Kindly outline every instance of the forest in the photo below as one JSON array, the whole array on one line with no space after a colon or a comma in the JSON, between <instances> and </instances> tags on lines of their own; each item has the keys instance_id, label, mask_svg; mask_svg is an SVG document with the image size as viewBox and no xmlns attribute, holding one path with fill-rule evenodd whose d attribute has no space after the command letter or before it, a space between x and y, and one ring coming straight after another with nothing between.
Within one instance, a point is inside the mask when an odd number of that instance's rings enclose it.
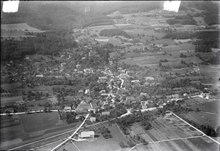
<instances>
[{"instance_id":1,"label":"forest","mask_svg":"<svg viewBox=\"0 0 220 151\"><path fill-rule=\"evenodd\" d=\"M75 42L73 37L71 35L71 31L66 30L62 31L52 31L43 33L39 33L34 36L36 37L31 37L25 38L20 41L14 39L2 40L1 43L1 61L6 61L16 59L21 59L26 55L38 54L49 55L58 55L58 54L61 50L70 48L77 47L77 43Z\"/></svg>"}]
</instances>

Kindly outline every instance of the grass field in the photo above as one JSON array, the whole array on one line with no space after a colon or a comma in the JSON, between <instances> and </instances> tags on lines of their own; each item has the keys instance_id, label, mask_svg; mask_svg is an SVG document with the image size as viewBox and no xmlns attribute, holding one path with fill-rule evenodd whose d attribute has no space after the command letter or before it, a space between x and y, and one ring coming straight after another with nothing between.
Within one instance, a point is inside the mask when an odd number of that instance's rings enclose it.
<instances>
[{"instance_id":1,"label":"grass field","mask_svg":"<svg viewBox=\"0 0 220 151\"><path fill-rule=\"evenodd\" d=\"M31 114L21 115L20 117L25 130L28 133L30 133L43 130L49 129L56 126L59 122L60 121L59 116L57 112L50 112L52 113L47 113Z\"/></svg>"}]
</instances>

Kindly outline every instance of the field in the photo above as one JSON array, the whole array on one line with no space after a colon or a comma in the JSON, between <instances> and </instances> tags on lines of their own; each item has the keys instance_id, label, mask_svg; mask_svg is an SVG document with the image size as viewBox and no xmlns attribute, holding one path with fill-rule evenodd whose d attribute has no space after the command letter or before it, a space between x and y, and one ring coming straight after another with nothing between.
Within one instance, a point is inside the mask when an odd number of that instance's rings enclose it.
<instances>
[{"instance_id":1,"label":"field","mask_svg":"<svg viewBox=\"0 0 220 151\"><path fill-rule=\"evenodd\" d=\"M127 140L124 135L120 132L120 130L117 126L116 124L109 125L107 124L101 124L103 125L98 125L90 127L89 128L90 130L94 130L95 131L100 127L104 126L108 128L110 130L111 134L114 137L107 139L103 138L103 136L101 135L93 141L92 142L88 141L84 141L74 142L74 144L73 144L70 142L65 145L59 149L62 151L64 148L68 150L77 151L77 147L80 151L117 151L122 150L119 144L121 142L126 142Z\"/></svg>"},{"instance_id":2,"label":"field","mask_svg":"<svg viewBox=\"0 0 220 151\"><path fill-rule=\"evenodd\" d=\"M20 117L23 125L26 132L30 133L38 131L45 130L49 128L55 127L58 123L59 125L59 116L57 112L50 112L52 113L47 113L31 114L21 115Z\"/></svg>"},{"instance_id":3,"label":"field","mask_svg":"<svg viewBox=\"0 0 220 151\"><path fill-rule=\"evenodd\" d=\"M34 28L30 26L26 23L19 23L17 24L1 24L1 30L7 30L5 31L15 30L34 32L39 33L40 32L44 32L36 28Z\"/></svg>"},{"instance_id":4,"label":"field","mask_svg":"<svg viewBox=\"0 0 220 151\"><path fill-rule=\"evenodd\" d=\"M44 106L43 105L48 102L49 103L50 103L52 102L48 99L41 99L43 100L33 101L27 102L26 105L27 105L29 110L43 110L44 108ZM38 105L41 104L41 106Z\"/></svg>"},{"instance_id":5,"label":"field","mask_svg":"<svg viewBox=\"0 0 220 151\"><path fill-rule=\"evenodd\" d=\"M219 115L220 111L219 112L220 106L220 101L213 101L209 102L205 101L207 102L201 104L197 104L194 106L192 107L196 108L196 107L200 109L201 111L213 113Z\"/></svg>"},{"instance_id":6,"label":"field","mask_svg":"<svg viewBox=\"0 0 220 151\"><path fill-rule=\"evenodd\" d=\"M1 24L1 37L6 37L4 38L11 37L17 38L22 37L34 37L30 35L25 34L27 33L26 32L36 33L40 33L45 31L42 31L36 28L34 28L30 26L26 23L19 23L17 24Z\"/></svg>"},{"instance_id":7,"label":"field","mask_svg":"<svg viewBox=\"0 0 220 151\"><path fill-rule=\"evenodd\" d=\"M153 56L152 54L154 53L132 53L126 54L125 59L119 61L126 63L127 64L133 65L146 66L159 65L160 60L167 60L167 62L162 62L162 65L167 66L173 67L176 68L183 68L187 66L183 64L182 65L181 60L182 60L186 62L186 63L190 63L192 62L196 64L203 62L197 57L195 56L189 56L185 58L180 58L180 52L178 52L170 53L173 55L156 54L156 51Z\"/></svg>"},{"instance_id":8,"label":"field","mask_svg":"<svg viewBox=\"0 0 220 151\"><path fill-rule=\"evenodd\" d=\"M185 138L195 136L200 136L201 134L194 129L189 126L172 115L171 116L167 116L163 118L161 117L160 117L155 120L151 122L152 128L152 129L146 131L137 123L136 123L130 127L130 132L131 136L136 135L138 135L145 139L148 142L156 142L171 139L181 138Z\"/></svg>"},{"instance_id":9,"label":"field","mask_svg":"<svg viewBox=\"0 0 220 151\"><path fill-rule=\"evenodd\" d=\"M145 139L150 144L146 145L138 145L132 150L137 151L143 151L147 150L152 151L175 151L179 150L192 151L218 151L219 147L217 144L207 137L202 135L202 134L192 127L188 125L173 115L165 115L165 117L160 117L156 119L157 120L151 122L152 128L152 129L146 131L137 123L130 127L130 135L138 135Z\"/></svg>"},{"instance_id":10,"label":"field","mask_svg":"<svg viewBox=\"0 0 220 151\"><path fill-rule=\"evenodd\" d=\"M165 142L150 143L146 146L140 145L136 147L132 150L135 151L172 151L219 151L219 145L218 145L205 136L200 136L202 137L184 139L177 140L163 141Z\"/></svg>"},{"instance_id":11,"label":"field","mask_svg":"<svg viewBox=\"0 0 220 151\"><path fill-rule=\"evenodd\" d=\"M203 125L208 125L215 129L219 126L220 126L220 120L218 120L219 118L218 114L213 113L209 112L189 112L189 113L181 115L183 118L193 121L198 124Z\"/></svg>"},{"instance_id":12,"label":"field","mask_svg":"<svg viewBox=\"0 0 220 151\"><path fill-rule=\"evenodd\" d=\"M1 116L1 136L0 143L1 141L0 148L4 147L8 145L11 145L21 142L23 142L21 141L27 137L26 131L25 133L24 129L19 120L19 116Z\"/></svg>"},{"instance_id":13,"label":"field","mask_svg":"<svg viewBox=\"0 0 220 151\"><path fill-rule=\"evenodd\" d=\"M3 106L16 103L18 101L23 101L23 100L22 96L16 96L14 97L1 97L1 106Z\"/></svg>"}]
</instances>

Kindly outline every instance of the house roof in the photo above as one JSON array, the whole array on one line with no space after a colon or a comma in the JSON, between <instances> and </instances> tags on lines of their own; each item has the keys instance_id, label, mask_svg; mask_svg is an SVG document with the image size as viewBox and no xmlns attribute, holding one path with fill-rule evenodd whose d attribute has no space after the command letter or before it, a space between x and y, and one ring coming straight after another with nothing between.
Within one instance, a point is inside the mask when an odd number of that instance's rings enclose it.
<instances>
[{"instance_id":1,"label":"house roof","mask_svg":"<svg viewBox=\"0 0 220 151\"><path fill-rule=\"evenodd\" d=\"M77 112L87 112L90 108L91 110L91 108L90 104L86 103L85 101L81 101L81 103L77 106L76 111Z\"/></svg>"},{"instance_id":2,"label":"house roof","mask_svg":"<svg viewBox=\"0 0 220 151\"><path fill-rule=\"evenodd\" d=\"M71 107L70 106L66 106L65 105L64 110L71 110Z\"/></svg>"},{"instance_id":3,"label":"house roof","mask_svg":"<svg viewBox=\"0 0 220 151\"><path fill-rule=\"evenodd\" d=\"M95 135L95 132L93 131L84 131L80 133L80 137L90 137Z\"/></svg>"}]
</instances>

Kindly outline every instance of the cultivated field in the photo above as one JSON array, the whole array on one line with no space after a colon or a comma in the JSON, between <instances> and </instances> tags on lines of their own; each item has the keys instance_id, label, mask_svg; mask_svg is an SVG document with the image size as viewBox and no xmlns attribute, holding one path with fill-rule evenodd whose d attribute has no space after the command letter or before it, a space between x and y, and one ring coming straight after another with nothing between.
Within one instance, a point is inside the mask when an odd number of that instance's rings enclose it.
<instances>
[{"instance_id":1,"label":"cultivated field","mask_svg":"<svg viewBox=\"0 0 220 151\"><path fill-rule=\"evenodd\" d=\"M194 129L190 127L186 124L175 117L171 115L172 116L165 116L164 118L160 117L155 120L151 122L152 128L152 129L146 131L137 123L133 124L130 128L130 132L131 136L136 135L138 135L145 139L148 142L155 142L172 139L181 138L185 138L195 136L200 136L201 134Z\"/></svg>"},{"instance_id":2,"label":"cultivated field","mask_svg":"<svg viewBox=\"0 0 220 151\"><path fill-rule=\"evenodd\" d=\"M183 139L177 140L173 140L161 142L151 143L146 146L140 145L136 147L132 150L135 151L172 151L219 151L220 147L219 145L211 140L205 136L200 136L202 137L194 138Z\"/></svg>"}]
</instances>

